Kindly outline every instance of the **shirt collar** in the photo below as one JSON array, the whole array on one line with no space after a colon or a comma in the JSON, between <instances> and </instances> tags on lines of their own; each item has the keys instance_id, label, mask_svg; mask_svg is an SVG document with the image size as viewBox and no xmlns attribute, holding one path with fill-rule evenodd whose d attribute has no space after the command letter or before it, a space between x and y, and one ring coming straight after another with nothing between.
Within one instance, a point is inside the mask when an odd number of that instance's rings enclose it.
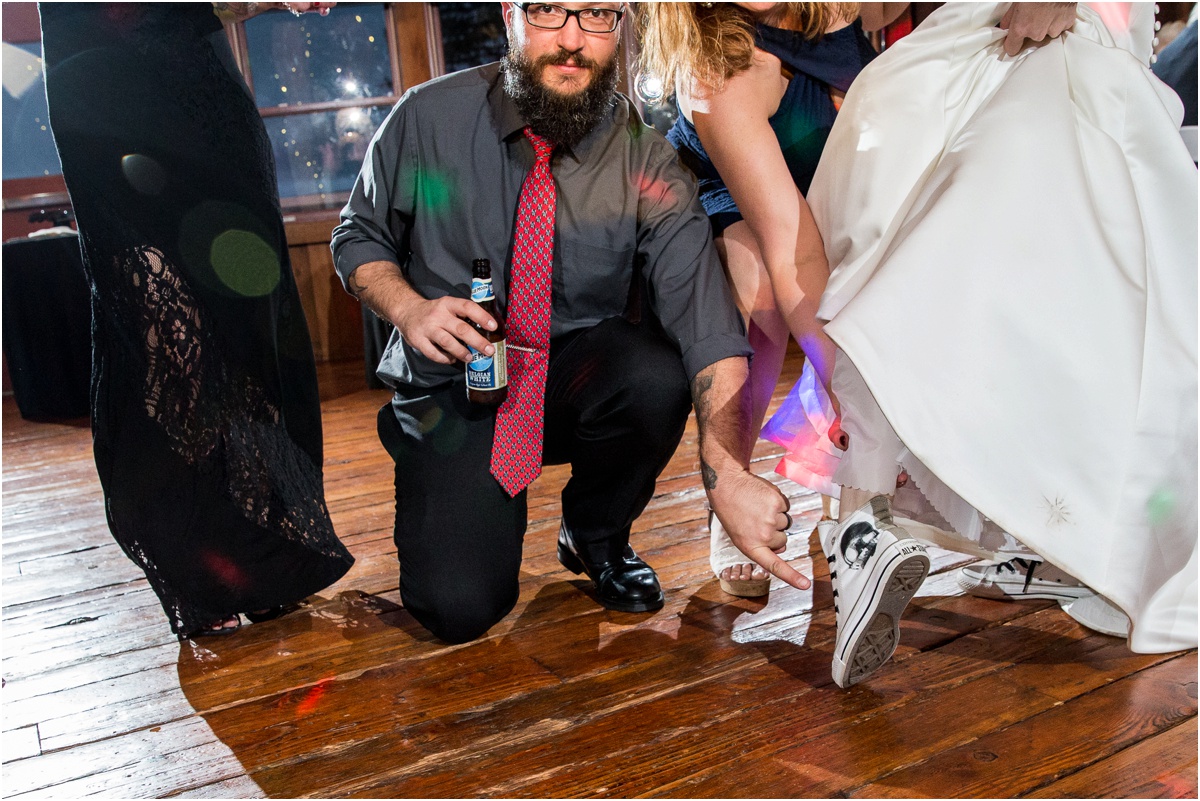
<instances>
[{"instance_id":1,"label":"shirt collar","mask_svg":"<svg viewBox=\"0 0 1200 801\"><path fill-rule=\"evenodd\" d=\"M504 72L498 62L495 66L495 71L487 97L493 119L501 139L507 141L511 140L513 136L519 134L528 124L504 89Z\"/></svg>"}]
</instances>

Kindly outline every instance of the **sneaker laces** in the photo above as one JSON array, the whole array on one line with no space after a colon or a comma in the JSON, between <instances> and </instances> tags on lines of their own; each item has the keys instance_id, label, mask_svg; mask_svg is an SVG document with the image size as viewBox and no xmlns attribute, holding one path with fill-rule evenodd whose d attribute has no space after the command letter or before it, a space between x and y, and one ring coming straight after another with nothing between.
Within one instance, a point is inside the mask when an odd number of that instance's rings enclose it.
<instances>
[{"instance_id":1,"label":"sneaker laces","mask_svg":"<svg viewBox=\"0 0 1200 801\"><path fill-rule=\"evenodd\" d=\"M997 565L997 573L1008 571L1007 572L1018 573L1018 566L1025 571L1025 576L1023 592L1028 592L1030 586L1037 568L1043 563L1039 561L1028 560L1021 558L1015 558Z\"/></svg>"}]
</instances>

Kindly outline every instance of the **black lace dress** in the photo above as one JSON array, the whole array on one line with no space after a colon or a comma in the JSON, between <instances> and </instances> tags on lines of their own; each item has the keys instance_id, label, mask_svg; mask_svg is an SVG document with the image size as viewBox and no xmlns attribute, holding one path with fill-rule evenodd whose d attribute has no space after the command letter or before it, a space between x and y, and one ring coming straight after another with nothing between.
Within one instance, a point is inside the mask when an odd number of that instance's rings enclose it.
<instances>
[{"instance_id":1,"label":"black lace dress","mask_svg":"<svg viewBox=\"0 0 1200 801\"><path fill-rule=\"evenodd\" d=\"M46 79L51 123L79 228L92 297L93 327L92 419L95 457L111 531L128 556L144 570L178 635L236 614L301 600L342 577L354 560L333 532L323 495L321 421L311 343L289 263L268 137L210 4L41 4Z\"/></svg>"}]
</instances>

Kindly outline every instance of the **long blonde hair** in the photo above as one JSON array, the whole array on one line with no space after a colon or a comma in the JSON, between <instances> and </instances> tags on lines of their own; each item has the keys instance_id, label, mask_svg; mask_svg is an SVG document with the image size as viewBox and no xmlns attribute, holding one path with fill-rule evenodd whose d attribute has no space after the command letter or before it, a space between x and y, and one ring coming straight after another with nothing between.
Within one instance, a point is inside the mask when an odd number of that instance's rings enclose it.
<instances>
[{"instance_id":1,"label":"long blonde hair","mask_svg":"<svg viewBox=\"0 0 1200 801\"><path fill-rule=\"evenodd\" d=\"M755 44L755 17L734 3L644 2L636 4L641 45L639 68L642 73L657 76L663 83L663 97L668 97L682 85L690 86L693 81L719 92L726 80L751 66ZM858 14L858 3L784 2L771 16L810 39L817 39L836 21L854 19Z\"/></svg>"}]
</instances>

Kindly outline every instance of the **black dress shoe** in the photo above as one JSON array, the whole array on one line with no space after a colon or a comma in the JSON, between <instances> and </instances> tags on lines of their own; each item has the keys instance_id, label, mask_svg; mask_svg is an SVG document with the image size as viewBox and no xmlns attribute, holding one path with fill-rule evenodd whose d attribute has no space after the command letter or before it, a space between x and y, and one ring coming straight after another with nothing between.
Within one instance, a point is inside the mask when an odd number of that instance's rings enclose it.
<instances>
[{"instance_id":1,"label":"black dress shoe","mask_svg":"<svg viewBox=\"0 0 1200 801\"><path fill-rule=\"evenodd\" d=\"M566 530L562 528L559 535L557 551L559 561L566 568L576 574L585 573L594 583L598 599L604 607L618 611L633 612L654 611L663 608L664 596L654 570L636 555L632 548L627 544L620 559L602 563L593 563L580 555Z\"/></svg>"}]
</instances>

